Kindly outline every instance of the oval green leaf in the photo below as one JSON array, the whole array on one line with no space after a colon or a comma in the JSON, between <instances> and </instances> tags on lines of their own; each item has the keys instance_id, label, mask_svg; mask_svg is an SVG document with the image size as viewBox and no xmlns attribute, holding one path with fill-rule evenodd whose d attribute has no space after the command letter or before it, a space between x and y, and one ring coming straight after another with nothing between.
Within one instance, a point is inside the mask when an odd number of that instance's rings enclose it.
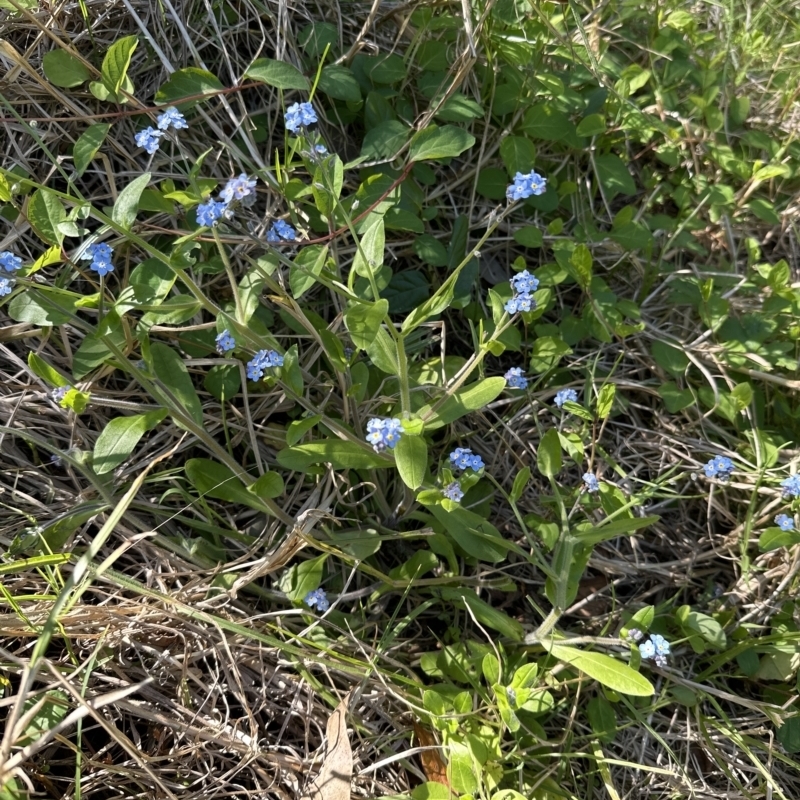
<instances>
[{"instance_id":1,"label":"oval green leaf","mask_svg":"<svg viewBox=\"0 0 800 800\"><path fill-rule=\"evenodd\" d=\"M111 420L101 433L96 442L93 455L93 466L96 474L104 474L109 472L124 461L129 458L144 433L152 429L168 414L164 408L143 414L116 418Z\"/></svg>"},{"instance_id":2,"label":"oval green leaf","mask_svg":"<svg viewBox=\"0 0 800 800\"><path fill-rule=\"evenodd\" d=\"M311 88L308 80L293 64L268 58L262 58L255 60L244 76L248 78L283 90L294 89L307 91Z\"/></svg>"},{"instance_id":3,"label":"oval green leaf","mask_svg":"<svg viewBox=\"0 0 800 800\"><path fill-rule=\"evenodd\" d=\"M629 666L607 655L594 652L585 652L569 646L553 644L550 648L551 654L558 659L575 667L608 688L625 695L648 697L653 695L655 690L651 682L644 676L634 670Z\"/></svg>"},{"instance_id":4,"label":"oval green leaf","mask_svg":"<svg viewBox=\"0 0 800 800\"><path fill-rule=\"evenodd\" d=\"M427 468L428 454L426 443L421 436L402 435L394 450L398 472L405 485L414 490L422 485Z\"/></svg>"},{"instance_id":5,"label":"oval green leaf","mask_svg":"<svg viewBox=\"0 0 800 800\"><path fill-rule=\"evenodd\" d=\"M91 73L81 60L63 50L52 50L44 55L42 62L43 71L48 80L58 87L69 88L80 85L91 77Z\"/></svg>"}]
</instances>

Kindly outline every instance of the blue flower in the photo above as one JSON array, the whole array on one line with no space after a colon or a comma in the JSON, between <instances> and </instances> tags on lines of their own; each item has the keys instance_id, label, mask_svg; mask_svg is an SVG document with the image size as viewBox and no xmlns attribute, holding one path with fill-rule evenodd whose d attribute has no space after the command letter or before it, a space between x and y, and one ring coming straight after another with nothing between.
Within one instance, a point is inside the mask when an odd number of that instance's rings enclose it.
<instances>
[{"instance_id":1,"label":"blue flower","mask_svg":"<svg viewBox=\"0 0 800 800\"><path fill-rule=\"evenodd\" d=\"M523 271L513 276L510 280L511 286L516 293L523 294L527 294L537 291L539 284L539 280L533 275L526 270Z\"/></svg>"},{"instance_id":2,"label":"blue flower","mask_svg":"<svg viewBox=\"0 0 800 800\"><path fill-rule=\"evenodd\" d=\"M475 454L468 448L457 448L450 454L449 459L454 467L462 470L471 469L476 472L485 466L481 456Z\"/></svg>"},{"instance_id":3,"label":"blue flower","mask_svg":"<svg viewBox=\"0 0 800 800\"><path fill-rule=\"evenodd\" d=\"M659 655L666 656L670 654L670 644L664 637L658 634L651 634L650 640L651 640L654 646L656 654Z\"/></svg>"},{"instance_id":4,"label":"blue flower","mask_svg":"<svg viewBox=\"0 0 800 800\"><path fill-rule=\"evenodd\" d=\"M21 258L8 251L0 252L0 266L8 272L14 272L21 268L22 262Z\"/></svg>"},{"instance_id":5,"label":"blue flower","mask_svg":"<svg viewBox=\"0 0 800 800\"><path fill-rule=\"evenodd\" d=\"M597 477L591 473L585 473L582 477L582 479L588 492L594 493L599 491L599 483Z\"/></svg>"},{"instance_id":6,"label":"blue flower","mask_svg":"<svg viewBox=\"0 0 800 800\"><path fill-rule=\"evenodd\" d=\"M546 179L533 171L528 174L516 173L513 183L508 186L506 195L509 200L514 201L527 198L534 195L540 195L544 193L546 189Z\"/></svg>"},{"instance_id":7,"label":"blue flower","mask_svg":"<svg viewBox=\"0 0 800 800\"><path fill-rule=\"evenodd\" d=\"M260 350L255 355L246 365L246 371L248 379L252 381L257 381L261 379L266 369L274 367L281 367L284 363L284 357L273 350Z\"/></svg>"},{"instance_id":8,"label":"blue flower","mask_svg":"<svg viewBox=\"0 0 800 800\"><path fill-rule=\"evenodd\" d=\"M295 103L288 108L285 117L285 126L293 133L297 133L298 128L302 127L306 127L318 121L316 113L311 103L307 102Z\"/></svg>"},{"instance_id":9,"label":"blue flower","mask_svg":"<svg viewBox=\"0 0 800 800\"><path fill-rule=\"evenodd\" d=\"M461 489L459 481L453 481L443 489L443 493L444 497L454 502L460 502L464 495L464 493Z\"/></svg>"},{"instance_id":10,"label":"blue flower","mask_svg":"<svg viewBox=\"0 0 800 800\"><path fill-rule=\"evenodd\" d=\"M783 488L783 495L796 497L800 496L800 475L795 474L789 477L780 483Z\"/></svg>"},{"instance_id":11,"label":"blue flower","mask_svg":"<svg viewBox=\"0 0 800 800\"><path fill-rule=\"evenodd\" d=\"M115 270L111 260L113 250L107 243L93 243L88 246L80 256L81 260L92 260L88 267L99 274L102 277Z\"/></svg>"},{"instance_id":12,"label":"blue flower","mask_svg":"<svg viewBox=\"0 0 800 800\"><path fill-rule=\"evenodd\" d=\"M669 642L662 636L658 634L652 634L648 640L639 645L639 650L643 660L648 660L652 658L657 666L662 667L666 666L667 662L667 657L670 653L671 648Z\"/></svg>"},{"instance_id":13,"label":"blue flower","mask_svg":"<svg viewBox=\"0 0 800 800\"><path fill-rule=\"evenodd\" d=\"M514 296L511 300L507 301L504 307L509 314L513 314L519 312L528 312L536 309L536 302L531 294L524 293Z\"/></svg>"},{"instance_id":14,"label":"blue flower","mask_svg":"<svg viewBox=\"0 0 800 800\"><path fill-rule=\"evenodd\" d=\"M249 180L247 175L243 173L237 178L233 178L228 181L225 187L221 190L219 195L220 199L226 203L230 203L236 200L241 200L254 193L253 190L257 184L257 180Z\"/></svg>"},{"instance_id":15,"label":"blue flower","mask_svg":"<svg viewBox=\"0 0 800 800\"><path fill-rule=\"evenodd\" d=\"M149 126L149 127L135 134L135 143L140 147L144 148L148 153L152 155L159 149L160 143L160 138L164 132Z\"/></svg>"},{"instance_id":16,"label":"blue flower","mask_svg":"<svg viewBox=\"0 0 800 800\"><path fill-rule=\"evenodd\" d=\"M199 205L196 210L196 218L198 225L209 227L213 226L223 215L227 209L227 204L209 199L207 202Z\"/></svg>"},{"instance_id":17,"label":"blue flower","mask_svg":"<svg viewBox=\"0 0 800 800\"><path fill-rule=\"evenodd\" d=\"M304 599L305 604L312 608L316 607L318 611L323 613L330 608L330 603L323 588L318 588L307 593Z\"/></svg>"},{"instance_id":18,"label":"blue flower","mask_svg":"<svg viewBox=\"0 0 800 800\"><path fill-rule=\"evenodd\" d=\"M54 402L61 404L66 395L73 387L69 385L58 387L51 392L51 396Z\"/></svg>"},{"instance_id":19,"label":"blue flower","mask_svg":"<svg viewBox=\"0 0 800 800\"><path fill-rule=\"evenodd\" d=\"M637 628L630 628L627 633L628 638L629 638L635 642L637 642L642 639L643 634L641 630Z\"/></svg>"},{"instance_id":20,"label":"blue flower","mask_svg":"<svg viewBox=\"0 0 800 800\"><path fill-rule=\"evenodd\" d=\"M294 228L283 220L276 220L267 233L267 242L276 243L286 241L296 241L296 232Z\"/></svg>"},{"instance_id":21,"label":"blue flower","mask_svg":"<svg viewBox=\"0 0 800 800\"><path fill-rule=\"evenodd\" d=\"M779 527L782 531L792 531L794 528L794 522L793 518L785 514L778 514L774 519L775 522Z\"/></svg>"},{"instance_id":22,"label":"blue flower","mask_svg":"<svg viewBox=\"0 0 800 800\"><path fill-rule=\"evenodd\" d=\"M707 478L717 478L722 481L726 481L730 478L734 468L733 462L729 458L721 456L716 456L710 460L704 467L705 474Z\"/></svg>"},{"instance_id":23,"label":"blue flower","mask_svg":"<svg viewBox=\"0 0 800 800\"><path fill-rule=\"evenodd\" d=\"M4 277L0 277L0 297L10 294L12 290L15 283L14 279Z\"/></svg>"},{"instance_id":24,"label":"blue flower","mask_svg":"<svg viewBox=\"0 0 800 800\"><path fill-rule=\"evenodd\" d=\"M527 388L528 382L527 378L523 374L523 370L518 367L512 367L505 373L504 377L508 384L508 388L523 389Z\"/></svg>"},{"instance_id":25,"label":"blue flower","mask_svg":"<svg viewBox=\"0 0 800 800\"><path fill-rule=\"evenodd\" d=\"M648 640L639 645L639 649L642 660L647 660L655 656L655 646L649 638Z\"/></svg>"},{"instance_id":26,"label":"blue flower","mask_svg":"<svg viewBox=\"0 0 800 800\"><path fill-rule=\"evenodd\" d=\"M576 390L569 388L571 389L561 389L556 395L554 399L554 404L561 409L565 402L578 402L578 396Z\"/></svg>"},{"instance_id":27,"label":"blue flower","mask_svg":"<svg viewBox=\"0 0 800 800\"><path fill-rule=\"evenodd\" d=\"M399 419L387 418L373 418L367 421L367 432L366 441L372 445L374 450L379 453L384 451L388 448L393 450L402 434L402 426Z\"/></svg>"},{"instance_id":28,"label":"blue flower","mask_svg":"<svg viewBox=\"0 0 800 800\"><path fill-rule=\"evenodd\" d=\"M236 346L236 342L234 338L227 329L226 329L216 337L216 349L219 354L222 355L227 352L234 350Z\"/></svg>"},{"instance_id":29,"label":"blue flower","mask_svg":"<svg viewBox=\"0 0 800 800\"><path fill-rule=\"evenodd\" d=\"M327 147L323 144L318 144L314 146L314 150L317 155L323 156L328 153Z\"/></svg>"},{"instance_id":30,"label":"blue flower","mask_svg":"<svg viewBox=\"0 0 800 800\"><path fill-rule=\"evenodd\" d=\"M176 130L181 129L188 129L188 125L182 113L175 107L168 107L164 112L157 117L157 125L158 129L165 131L172 127Z\"/></svg>"}]
</instances>

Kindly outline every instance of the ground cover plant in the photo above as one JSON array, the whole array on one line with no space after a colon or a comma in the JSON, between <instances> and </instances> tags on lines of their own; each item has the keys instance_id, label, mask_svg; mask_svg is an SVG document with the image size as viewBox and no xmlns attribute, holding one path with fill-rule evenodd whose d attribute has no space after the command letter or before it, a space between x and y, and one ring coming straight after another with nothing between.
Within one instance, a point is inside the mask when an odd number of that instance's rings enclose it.
<instances>
[{"instance_id":1,"label":"ground cover plant","mask_svg":"<svg viewBox=\"0 0 800 800\"><path fill-rule=\"evenodd\" d=\"M798 17L793 3L487 2L346 4L84 2L62 6L0 0L2 155L0 159L0 451L0 661L5 721L0 748L0 796L152 797L453 798L794 798L800 794L798 688L798 337Z\"/></svg>"}]
</instances>

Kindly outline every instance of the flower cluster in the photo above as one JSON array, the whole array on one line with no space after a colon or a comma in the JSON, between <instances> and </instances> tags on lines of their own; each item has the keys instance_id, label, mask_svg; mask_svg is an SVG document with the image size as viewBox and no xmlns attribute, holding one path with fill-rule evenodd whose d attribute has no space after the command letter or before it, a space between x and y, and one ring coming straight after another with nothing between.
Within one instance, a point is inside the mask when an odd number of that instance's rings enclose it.
<instances>
[{"instance_id":1,"label":"flower cluster","mask_svg":"<svg viewBox=\"0 0 800 800\"><path fill-rule=\"evenodd\" d=\"M664 637L658 634L651 634L650 638L638 646L642 660L654 659L655 664L660 667L664 667L667 662L667 657L670 653L670 644Z\"/></svg>"},{"instance_id":2,"label":"flower cluster","mask_svg":"<svg viewBox=\"0 0 800 800\"><path fill-rule=\"evenodd\" d=\"M513 183L508 186L506 193L507 199L513 202L518 200L540 195L546 191L546 179L542 176L538 175L535 171L531 171L528 175L517 172L514 178Z\"/></svg>"},{"instance_id":3,"label":"flower cluster","mask_svg":"<svg viewBox=\"0 0 800 800\"><path fill-rule=\"evenodd\" d=\"M373 418L367 421L367 432L366 441L372 445L374 450L379 453L384 451L388 448L393 450L402 435L402 426L400 420L395 418Z\"/></svg>"},{"instance_id":4,"label":"flower cluster","mask_svg":"<svg viewBox=\"0 0 800 800\"><path fill-rule=\"evenodd\" d=\"M511 278L510 282L514 295L510 300L505 303L504 307L507 313L512 314L525 311L531 311L536 309L536 302L532 295L537 289L539 285L539 280L525 269Z\"/></svg>"},{"instance_id":5,"label":"flower cluster","mask_svg":"<svg viewBox=\"0 0 800 800\"><path fill-rule=\"evenodd\" d=\"M0 252L0 267L7 272L15 272L21 268L22 262L21 258L8 251Z\"/></svg>"},{"instance_id":6,"label":"flower cluster","mask_svg":"<svg viewBox=\"0 0 800 800\"><path fill-rule=\"evenodd\" d=\"M783 531L790 531L794 530L794 522L793 518L785 514L778 514L774 519L777 526Z\"/></svg>"},{"instance_id":7,"label":"flower cluster","mask_svg":"<svg viewBox=\"0 0 800 800\"><path fill-rule=\"evenodd\" d=\"M283 220L276 220L267 233L267 241L271 243L277 243L287 241L296 241L296 230L289 224Z\"/></svg>"},{"instance_id":8,"label":"flower cluster","mask_svg":"<svg viewBox=\"0 0 800 800\"><path fill-rule=\"evenodd\" d=\"M472 450L468 448L457 448L449 455L449 460L455 468L463 470L470 469L476 472L483 468L485 465L480 455L473 454Z\"/></svg>"},{"instance_id":9,"label":"flower cluster","mask_svg":"<svg viewBox=\"0 0 800 800\"><path fill-rule=\"evenodd\" d=\"M232 216L231 203L241 201L250 196L254 195L257 180L250 180L246 174L242 173L237 177L229 179L225 186L220 192L217 201L211 198L206 202L199 205L196 210L196 219L199 226L212 227L220 218Z\"/></svg>"},{"instance_id":10,"label":"flower cluster","mask_svg":"<svg viewBox=\"0 0 800 800\"><path fill-rule=\"evenodd\" d=\"M274 367L281 367L284 363L284 357L273 350L268 350L264 349L257 352L253 358L246 364L246 371L248 379L252 381L257 381L261 379L266 369Z\"/></svg>"},{"instance_id":11,"label":"flower cluster","mask_svg":"<svg viewBox=\"0 0 800 800\"><path fill-rule=\"evenodd\" d=\"M183 129L188 129L188 125L182 113L175 107L170 107L157 117L157 127L150 126L136 133L134 138L137 146L144 148L148 154L152 155L159 149L161 137L171 128L176 130Z\"/></svg>"},{"instance_id":12,"label":"flower cluster","mask_svg":"<svg viewBox=\"0 0 800 800\"><path fill-rule=\"evenodd\" d=\"M227 352L234 350L236 346L236 342L234 338L226 328L222 333L218 334L215 340L216 344L216 349L219 354L223 355Z\"/></svg>"},{"instance_id":13,"label":"flower cluster","mask_svg":"<svg viewBox=\"0 0 800 800\"><path fill-rule=\"evenodd\" d=\"M578 397L577 392L573 389L561 389L556 395L554 399L554 403L558 408L562 408L565 402L578 402Z\"/></svg>"},{"instance_id":14,"label":"flower cluster","mask_svg":"<svg viewBox=\"0 0 800 800\"><path fill-rule=\"evenodd\" d=\"M15 283L14 279L6 277L0 277L0 297L10 294L12 290Z\"/></svg>"},{"instance_id":15,"label":"flower cluster","mask_svg":"<svg viewBox=\"0 0 800 800\"><path fill-rule=\"evenodd\" d=\"M800 497L800 475L795 474L790 476L781 482L784 497Z\"/></svg>"},{"instance_id":16,"label":"flower cluster","mask_svg":"<svg viewBox=\"0 0 800 800\"><path fill-rule=\"evenodd\" d=\"M207 227L212 227L225 213L228 207L225 202L209 199L206 203L199 204L196 210L196 220L199 225Z\"/></svg>"},{"instance_id":17,"label":"flower cluster","mask_svg":"<svg viewBox=\"0 0 800 800\"><path fill-rule=\"evenodd\" d=\"M107 243L93 243L88 246L80 256L81 260L90 260L89 268L98 273L99 277L103 277L115 269L111 261L113 250Z\"/></svg>"},{"instance_id":18,"label":"flower cluster","mask_svg":"<svg viewBox=\"0 0 800 800\"><path fill-rule=\"evenodd\" d=\"M311 608L315 607L318 611L323 613L330 608L330 602L327 598L325 591L321 588L316 589L308 592L304 599L304 603Z\"/></svg>"},{"instance_id":19,"label":"flower cluster","mask_svg":"<svg viewBox=\"0 0 800 800\"><path fill-rule=\"evenodd\" d=\"M301 103L293 103L287 110L285 116L285 124L287 129L296 134L299 128L307 127L312 124L318 122L317 114L311 103L307 102Z\"/></svg>"},{"instance_id":20,"label":"flower cluster","mask_svg":"<svg viewBox=\"0 0 800 800\"><path fill-rule=\"evenodd\" d=\"M505 373L504 377L508 384L509 388L520 389L526 389L528 384L528 380L523 374L522 368L518 367L512 367Z\"/></svg>"},{"instance_id":21,"label":"flower cluster","mask_svg":"<svg viewBox=\"0 0 800 800\"><path fill-rule=\"evenodd\" d=\"M593 493L598 492L600 487L599 482L596 476L591 473L586 472L582 477L585 487L588 492Z\"/></svg>"},{"instance_id":22,"label":"flower cluster","mask_svg":"<svg viewBox=\"0 0 800 800\"><path fill-rule=\"evenodd\" d=\"M734 467L733 462L729 458L722 456L716 456L707 462L704 467L704 471L707 478L717 478L721 481L726 481L731 477Z\"/></svg>"},{"instance_id":23,"label":"flower cluster","mask_svg":"<svg viewBox=\"0 0 800 800\"><path fill-rule=\"evenodd\" d=\"M234 201L240 201L248 196L253 194L257 181L255 180L249 180L247 175L243 173L236 177L229 180L224 188L220 192L219 197L221 201L228 205Z\"/></svg>"},{"instance_id":24,"label":"flower cluster","mask_svg":"<svg viewBox=\"0 0 800 800\"><path fill-rule=\"evenodd\" d=\"M453 481L443 489L443 494L445 498L455 502L460 502L464 495L464 493L461 489L460 483L457 481Z\"/></svg>"}]
</instances>

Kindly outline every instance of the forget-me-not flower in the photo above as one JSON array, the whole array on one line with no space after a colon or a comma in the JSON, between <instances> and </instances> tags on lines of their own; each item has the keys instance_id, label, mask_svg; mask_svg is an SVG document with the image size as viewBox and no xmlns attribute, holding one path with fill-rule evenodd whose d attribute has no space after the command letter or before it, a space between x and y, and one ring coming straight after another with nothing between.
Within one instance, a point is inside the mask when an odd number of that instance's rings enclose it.
<instances>
[{"instance_id":1,"label":"forget-me-not flower","mask_svg":"<svg viewBox=\"0 0 800 800\"><path fill-rule=\"evenodd\" d=\"M366 441L372 445L374 450L379 453L385 451L387 448L394 449L402 434L402 426L399 419L391 418L373 418L367 421L367 430Z\"/></svg>"},{"instance_id":2,"label":"forget-me-not flower","mask_svg":"<svg viewBox=\"0 0 800 800\"><path fill-rule=\"evenodd\" d=\"M539 280L525 269L515 275L510 280L510 284L515 292L521 294L527 294L537 291L539 284Z\"/></svg>"},{"instance_id":3,"label":"forget-me-not flower","mask_svg":"<svg viewBox=\"0 0 800 800\"><path fill-rule=\"evenodd\" d=\"M281 367L284 363L284 357L275 351L263 349L257 352L253 358L246 364L246 373L249 380L253 381L257 381L261 379L266 369L274 367Z\"/></svg>"},{"instance_id":4,"label":"forget-me-not flower","mask_svg":"<svg viewBox=\"0 0 800 800\"><path fill-rule=\"evenodd\" d=\"M461 489L459 481L453 481L443 489L443 493L444 497L454 502L460 502L464 495L464 493Z\"/></svg>"},{"instance_id":5,"label":"forget-me-not flower","mask_svg":"<svg viewBox=\"0 0 800 800\"><path fill-rule=\"evenodd\" d=\"M594 493L599 491L599 482L596 476L591 473L586 472L582 477L582 479L588 492Z\"/></svg>"},{"instance_id":6,"label":"forget-me-not flower","mask_svg":"<svg viewBox=\"0 0 800 800\"><path fill-rule=\"evenodd\" d=\"M247 175L243 173L236 178L229 179L226 185L220 192L219 196L221 200L228 204L236 200L241 200L253 193L254 188L257 184L257 180L249 180Z\"/></svg>"},{"instance_id":7,"label":"forget-me-not flower","mask_svg":"<svg viewBox=\"0 0 800 800\"><path fill-rule=\"evenodd\" d=\"M508 314L513 314L524 311L528 312L536 309L536 302L532 295L527 293L526 293L516 295L511 299L505 303L504 308Z\"/></svg>"},{"instance_id":8,"label":"forget-me-not flower","mask_svg":"<svg viewBox=\"0 0 800 800\"><path fill-rule=\"evenodd\" d=\"M562 408L565 402L578 402L578 397L577 392L573 389L569 388L560 390L555 396L554 403L558 408Z\"/></svg>"},{"instance_id":9,"label":"forget-me-not flower","mask_svg":"<svg viewBox=\"0 0 800 800\"><path fill-rule=\"evenodd\" d=\"M637 643L642 638L643 634L641 630L637 628L630 628L627 633L628 638Z\"/></svg>"},{"instance_id":10,"label":"forget-me-not flower","mask_svg":"<svg viewBox=\"0 0 800 800\"><path fill-rule=\"evenodd\" d=\"M55 402L60 404L63 400L68 392L73 388L69 385L66 385L55 388L51 393L51 396L54 401Z\"/></svg>"},{"instance_id":11,"label":"forget-me-not flower","mask_svg":"<svg viewBox=\"0 0 800 800\"><path fill-rule=\"evenodd\" d=\"M774 519L775 522L782 531L792 531L794 528L794 522L793 518L785 514L778 514Z\"/></svg>"},{"instance_id":12,"label":"forget-me-not flower","mask_svg":"<svg viewBox=\"0 0 800 800\"><path fill-rule=\"evenodd\" d=\"M163 135L163 131L157 129L151 126L135 134L135 141L137 145L145 149L148 154L153 155L159 149L161 136Z\"/></svg>"},{"instance_id":13,"label":"forget-me-not flower","mask_svg":"<svg viewBox=\"0 0 800 800\"><path fill-rule=\"evenodd\" d=\"M300 127L306 127L318 121L316 113L311 103L307 102L301 103L293 103L287 110L285 116L285 125L292 133L296 133Z\"/></svg>"},{"instance_id":14,"label":"forget-me-not flower","mask_svg":"<svg viewBox=\"0 0 800 800\"><path fill-rule=\"evenodd\" d=\"M273 243L296 240L296 232L294 228L283 220L278 219L274 222L267 234L267 241Z\"/></svg>"},{"instance_id":15,"label":"forget-me-not flower","mask_svg":"<svg viewBox=\"0 0 800 800\"><path fill-rule=\"evenodd\" d=\"M227 209L227 203L216 201L209 199L208 201L197 206L196 213L196 217L197 223L201 226L212 227L223 215Z\"/></svg>"},{"instance_id":16,"label":"forget-me-not flower","mask_svg":"<svg viewBox=\"0 0 800 800\"><path fill-rule=\"evenodd\" d=\"M507 199L514 201L527 198L531 196L543 194L546 190L546 179L538 174L534 171L528 174L524 174L517 172L514 178L513 183L508 186L506 193Z\"/></svg>"},{"instance_id":17,"label":"forget-me-not flower","mask_svg":"<svg viewBox=\"0 0 800 800\"><path fill-rule=\"evenodd\" d=\"M734 468L733 462L729 458L722 456L716 456L707 462L704 466L705 474L707 478L717 478L722 481L726 481L730 478Z\"/></svg>"},{"instance_id":18,"label":"forget-me-not flower","mask_svg":"<svg viewBox=\"0 0 800 800\"><path fill-rule=\"evenodd\" d=\"M485 466L481 456L475 454L468 448L456 448L449 456L450 461L454 467L462 470L471 469L476 472Z\"/></svg>"},{"instance_id":19,"label":"forget-me-not flower","mask_svg":"<svg viewBox=\"0 0 800 800\"><path fill-rule=\"evenodd\" d=\"M222 333L218 334L215 340L216 344L216 349L219 354L222 355L227 352L234 350L236 346L236 342L234 338L226 328Z\"/></svg>"},{"instance_id":20,"label":"forget-me-not flower","mask_svg":"<svg viewBox=\"0 0 800 800\"><path fill-rule=\"evenodd\" d=\"M304 599L305 604L312 608L316 607L318 611L323 613L330 608L330 603L323 588L318 588L307 593Z\"/></svg>"},{"instance_id":21,"label":"forget-me-not flower","mask_svg":"<svg viewBox=\"0 0 800 800\"><path fill-rule=\"evenodd\" d=\"M313 147L316 154L322 156L327 155L328 151L326 146L323 144L317 144Z\"/></svg>"},{"instance_id":22,"label":"forget-me-not flower","mask_svg":"<svg viewBox=\"0 0 800 800\"><path fill-rule=\"evenodd\" d=\"M671 650L669 642L662 636L658 634L651 634L650 638L638 646L642 660L654 659L657 666L662 667L666 665L668 656Z\"/></svg>"},{"instance_id":23,"label":"forget-me-not flower","mask_svg":"<svg viewBox=\"0 0 800 800\"><path fill-rule=\"evenodd\" d=\"M188 129L188 125L182 113L175 107L168 107L164 112L157 117L157 126L159 130L166 131L171 127L176 130L183 129Z\"/></svg>"},{"instance_id":24,"label":"forget-me-not flower","mask_svg":"<svg viewBox=\"0 0 800 800\"><path fill-rule=\"evenodd\" d=\"M12 290L16 280L10 278L4 277L0 277L0 297L10 294Z\"/></svg>"},{"instance_id":25,"label":"forget-me-not flower","mask_svg":"<svg viewBox=\"0 0 800 800\"><path fill-rule=\"evenodd\" d=\"M0 252L0 265L6 272L15 272L21 268L22 262L21 258L8 251Z\"/></svg>"},{"instance_id":26,"label":"forget-me-not flower","mask_svg":"<svg viewBox=\"0 0 800 800\"><path fill-rule=\"evenodd\" d=\"M780 485L783 489L783 495L788 497L789 496L796 497L800 496L800 475L794 474L782 481Z\"/></svg>"},{"instance_id":27,"label":"forget-me-not flower","mask_svg":"<svg viewBox=\"0 0 800 800\"><path fill-rule=\"evenodd\" d=\"M528 382L527 378L523 374L522 368L518 367L512 367L505 373L504 377L507 382L509 388L518 389L523 389L527 388Z\"/></svg>"},{"instance_id":28,"label":"forget-me-not flower","mask_svg":"<svg viewBox=\"0 0 800 800\"><path fill-rule=\"evenodd\" d=\"M88 267L99 274L102 277L115 270L111 260L113 250L107 243L93 243L88 246L80 256L81 260L92 260Z\"/></svg>"}]
</instances>

